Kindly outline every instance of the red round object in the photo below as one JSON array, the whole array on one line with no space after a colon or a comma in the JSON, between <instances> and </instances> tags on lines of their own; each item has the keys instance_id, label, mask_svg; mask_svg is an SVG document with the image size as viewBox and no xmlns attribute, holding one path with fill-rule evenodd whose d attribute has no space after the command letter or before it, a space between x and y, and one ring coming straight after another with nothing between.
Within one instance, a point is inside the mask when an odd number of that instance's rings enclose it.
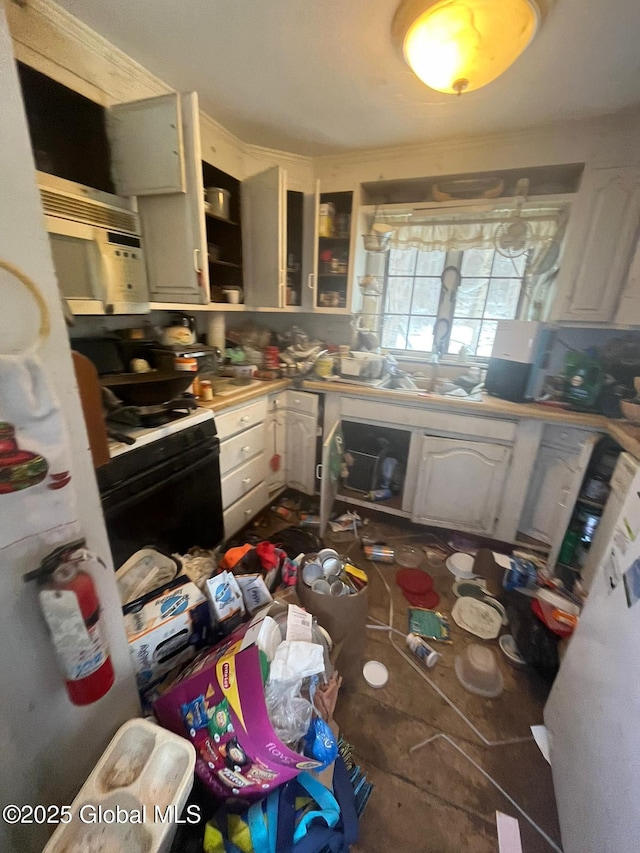
<instances>
[{"instance_id":1,"label":"red round object","mask_svg":"<svg viewBox=\"0 0 640 853\"><path fill-rule=\"evenodd\" d=\"M436 608L440 602L440 597L434 590L430 590L421 594L413 594L406 591L403 591L404 596L412 606L431 610Z\"/></svg>"},{"instance_id":2,"label":"red round object","mask_svg":"<svg viewBox=\"0 0 640 853\"><path fill-rule=\"evenodd\" d=\"M425 572L418 569L410 568L406 568L399 571L396 576L396 582L401 588L405 592L412 594L423 594L433 590L433 580L431 576Z\"/></svg>"},{"instance_id":3,"label":"red round object","mask_svg":"<svg viewBox=\"0 0 640 853\"><path fill-rule=\"evenodd\" d=\"M542 606L539 600L534 598L531 602L531 608L533 612L542 623L560 638L568 638L573 632L573 627L567 626L560 626L558 623L554 624L550 624L545 614Z\"/></svg>"}]
</instances>

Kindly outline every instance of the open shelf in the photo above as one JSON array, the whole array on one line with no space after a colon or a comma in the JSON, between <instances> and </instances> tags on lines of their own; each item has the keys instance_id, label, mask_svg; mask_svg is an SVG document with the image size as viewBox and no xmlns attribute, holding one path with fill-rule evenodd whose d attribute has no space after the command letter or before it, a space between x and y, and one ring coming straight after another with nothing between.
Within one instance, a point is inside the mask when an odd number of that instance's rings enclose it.
<instances>
[{"instance_id":1,"label":"open shelf","mask_svg":"<svg viewBox=\"0 0 640 853\"><path fill-rule=\"evenodd\" d=\"M606 503L594 501L585 497L579 496L576 502L589 507L590 508L598 510L603 510Z\"/></svg>"},{"instance_id":2,"label":"open shelf","mask_svg":"<svg viewBox=\"0 0 640 853\"><path fill-rule=\"evenodd\" d=\"M402 495L396 495L384 501L375 501L365 500L361 492L350 492L343 488L338 494L336 499L353 505L365 508L374 509L383 507L390 514L405 518L409 518L410 514L402 510Z\"/></svg>"},{"instance_id":3,"label":"open shelf","mask_svg":"<svg viewBox=\"0 0 640 853\"><path fill-rule=\"evenodd\" d=\"M215 221L221 223L234 227L239 227L239 223L233 220L223 218L212 213L205 208L205 213L206 217Z\"/></svg>"},{"instance_id":4,"label":"open shelf","mask_svg":"<svg viewBox=\"0 0 640 853\"><path fill-rule=\"evenodd\" d=\"M211 212L205 203L205 222L208 246L213 246L220 259L209 258L208 265L210 284L210 297L212 302L237 310L237 306L224 302L222 290L229 287L244 288L243 272L242 231L240 226L241 218L241 186L240 181L209 163L202 161L203 187L219 187L229 192L229 218L223 218Z\"/></svg>"},{"instance_id":5,"label":"open shelf","mask_svg":"<svg viewBox=\"0 0 640 853\"><path fill-rule=\"evenodd\" d=\"M521 532L516 533L515 547L526 548L533 551L537 551L541 553L549 553L551 550L551 545Z\"/></svg>"},{"instance_id":6,"label":"open shelf","mask_svg":"<svg viewBox=\"0 0 640 853\"><path fill-rule=\"evenodd\" d=\"M237 269L241 269L241 265L236 263L231 262L217 259L209 259L209 264Z\"/></svg>"}]
</instances>

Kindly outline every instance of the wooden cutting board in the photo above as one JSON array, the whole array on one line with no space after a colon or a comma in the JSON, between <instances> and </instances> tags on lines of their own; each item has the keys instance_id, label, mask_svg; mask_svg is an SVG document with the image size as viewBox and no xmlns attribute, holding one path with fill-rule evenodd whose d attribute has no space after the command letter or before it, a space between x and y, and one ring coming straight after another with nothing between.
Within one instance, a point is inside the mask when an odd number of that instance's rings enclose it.
<instances>
[{"instance_id":1,"label":"wooden cutting board","mask_svg":"<svg viewBox=\"0 0 640 853\"><path fill-rule=\"evenodd\" d=\"M73 351L72 356L89 442L93 463L95 468L105 465L110 459L109 455L107 433L103 413L101 389L96 368L89 359L77 352Z\"/></svg>"}]
</instances>

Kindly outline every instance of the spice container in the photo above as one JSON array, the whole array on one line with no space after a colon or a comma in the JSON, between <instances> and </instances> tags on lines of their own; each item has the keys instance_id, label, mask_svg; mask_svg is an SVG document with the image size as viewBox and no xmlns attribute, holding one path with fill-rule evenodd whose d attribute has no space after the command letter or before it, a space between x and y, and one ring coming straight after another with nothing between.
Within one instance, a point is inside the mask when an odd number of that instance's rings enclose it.
<instances>
[{"instance_id":1,"label":"spice container","mask_svg":"<svg viewBox=\"0 0 640 853\"><path fill-rule=\"evenodd\" d=\"M200 380L200 392L199 397L204 401L211 401L213 398L213 393L212 382L209 380Z\"/></svg>"}]
</instances>

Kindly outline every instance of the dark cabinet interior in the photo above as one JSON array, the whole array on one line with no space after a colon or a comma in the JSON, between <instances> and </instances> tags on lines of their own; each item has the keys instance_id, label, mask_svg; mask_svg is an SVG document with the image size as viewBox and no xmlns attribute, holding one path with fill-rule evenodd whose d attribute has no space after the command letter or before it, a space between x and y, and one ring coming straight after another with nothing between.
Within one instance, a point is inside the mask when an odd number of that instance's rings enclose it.
<instances>
[{"instance_id":1,"label":"dark cabinet interior","mask_svg":"<svg viewBox=\"0 0 640 853\"><path fill-rule=\"evenodd\" d=\"M243 284L240 182L236 179L209 163L202 161L204 188L215 187L229 191L229 218L222 218L213 214L205 208L209 273L211 293L211 300L215 302L224 302L223 288L241 288Z\"/></svg>"},{"instance_id":2,"label":"dark cabinet interior","mask_svg":"<svg viewBox=\"0 0 640 853\"><path fill-rule=\"evenodd\" d=\"M304 194L301 192L288 190L287 195L287 227L286 260L287 269L286 274L286 305L300 305L302 301L302 273Z\"/></svg>"},{"instance_id":3,"label":"dark cabinet interior","mask_svg":"<svg viewBox=\"0 0 640 853\"><path fill-rule=\"evenodd\" d=\"M329 210L325 215L326 227L320 231L319 244L319 262L317 292L317 303L319 307L346 307L350 243L350 236L353 195L350 191L320 194L321 222L323 218L322 210Z\"/></svg>"},{"instance_id":4,"label":"dark cabinet interior","mask_svg":"<svg viewBox=\"0 0 640 853\"><path fill-rule=\"evenodd\" d=\"M106 111L102 106L22 63L18 62L18 70L36 168L41 171L111 193L115 192L110 171L110 152L106 130Z\"/></svg>"}]
</instances>

